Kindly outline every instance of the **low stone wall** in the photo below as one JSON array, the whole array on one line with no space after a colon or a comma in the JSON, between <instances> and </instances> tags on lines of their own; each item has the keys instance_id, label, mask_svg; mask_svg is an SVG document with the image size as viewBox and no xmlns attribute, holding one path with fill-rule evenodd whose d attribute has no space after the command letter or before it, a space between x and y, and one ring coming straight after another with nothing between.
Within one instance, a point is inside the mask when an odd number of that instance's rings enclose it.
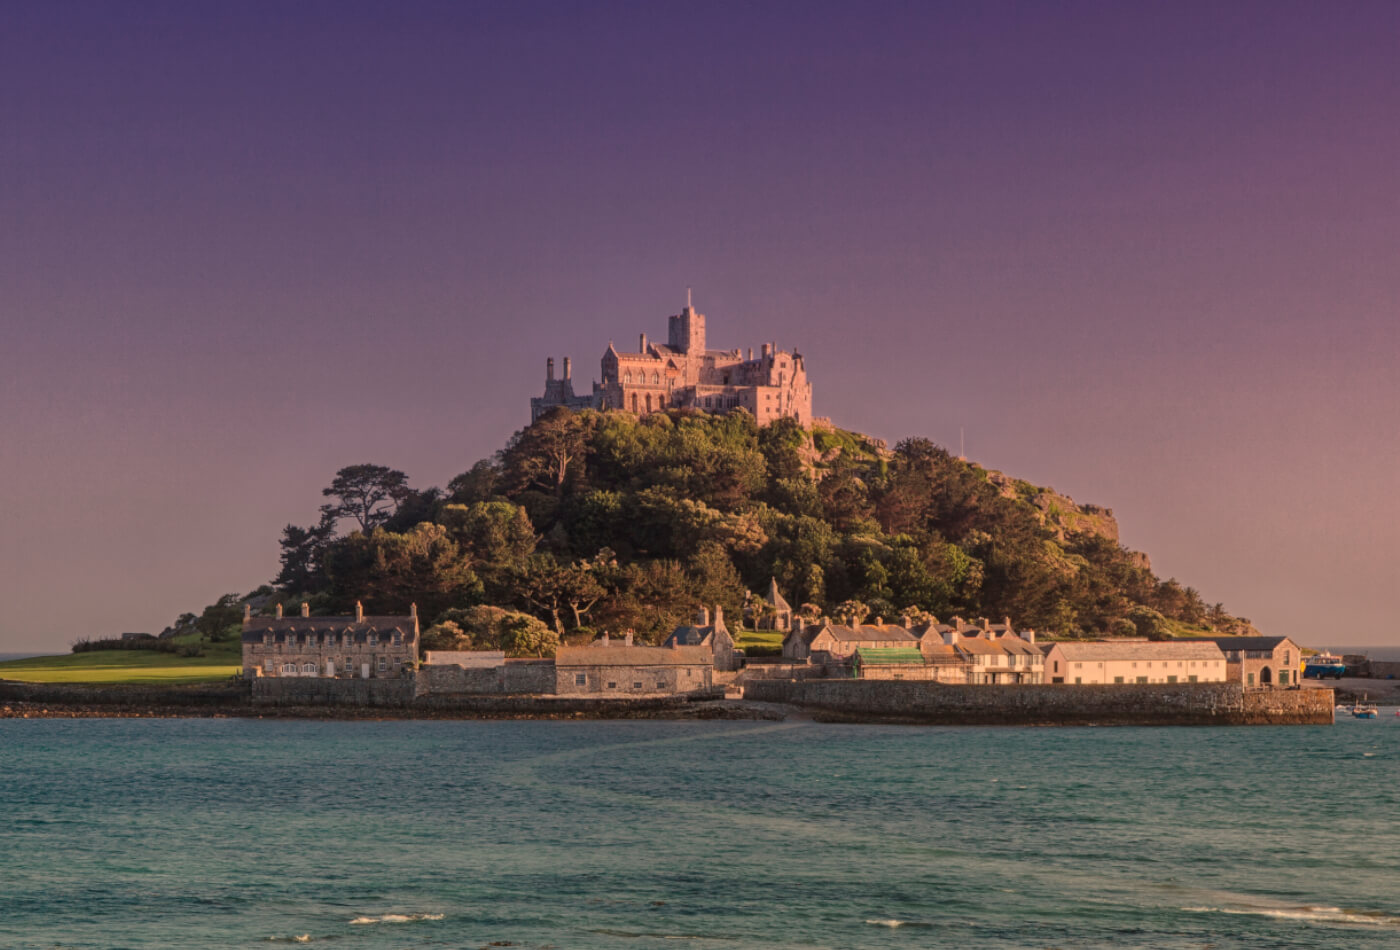
<instances>
[{"instance_id":1,"label":"low stone wall","mask_svg":"<svg viewBox=\"0 0 1400 950\"><path fill-rule=\"evenodd\" d=\"M276 706L306 706L339 705L375 707L406 707L412 704L415 691L415 679L411 677L395 678L344 679L300 677L261 677L252 680L252 700L255 705Z\"/></svg>"},{"instance_id":2,"label":"low stone wall","mask_svg":"<svg viewBox=\"0 0 1400 950\"><path fill-rule=\"evenodd\" d=\"M0 702L73 706L172 707L209 707L246 705L249 701L249 691L246 684L233 686L183 687L168 686L30 683L0 680Z\"/></svg>"},{"instance_id":3,"label":"low stone wall","mask_svg":"<svg viewBox=\"0 0 1400 950\"><path fill-rule=\"evenodd\" d=\"M417 676L416 692L418 696L463 694L472 695L548 694L555 690L555 667L550 659L534 660L508 660L499 665L491 667L464 667L456 665L427 665L420 667Z\"/></svg>"},{"instance_id":4,"label":"low stone wall","mask_svg":"<svg viewBox=\"0 0 1400 950\"><path fill-rule=\"evenodd\" d=\"M745 683L745 699L793 704L818 712L817 718L838 721L887 721L941 724L1108 724L1161 725L1256 724L1332 724L1334 699L1332 690L1248 691L1235 683L1181 684L965 686L917 682L844 680L813 680L793 682L762 680Z\"/></svg>"},{"instance_id":5,"label":"low stone wall","mask_svg":"<svg viewBox=\"0 0 1400 950\"><path fill-rule=\"evenodd\" d=\"M1366 674L1369 678L1382 679L1400 679L1400 662L1368 660Z\"/></svg>"}]
</instances>

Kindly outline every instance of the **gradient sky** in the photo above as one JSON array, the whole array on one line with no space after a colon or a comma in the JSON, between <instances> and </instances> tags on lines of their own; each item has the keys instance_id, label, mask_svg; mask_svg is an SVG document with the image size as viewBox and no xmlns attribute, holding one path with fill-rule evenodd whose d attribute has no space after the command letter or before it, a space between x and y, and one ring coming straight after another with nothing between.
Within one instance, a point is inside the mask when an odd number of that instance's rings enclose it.
<instances>
[{"instance_id":1,"label":"gradient sky","mask_svg":"<svg viewBox=\"0 0 1400 950\"><path fill-rule=\"evenodd\" d=\"M334 470L367 461L407 470L416 486L443 485L528 422L528 398L542 391L545 356L570 356L585 387L608 341L660 336L691 285L715 347L755 346L770 338L807 356L817 414L889 440L919 434L956 448L962 426L971 459L1116 510L1126 544L1150 553L1155 567L1272 632L1315 645L1396 642L1400 536L1400 3L351 3L2 3L0 16L0 651L63 649L77 636L160 629L179 613L272 578L283 524L311 522Z\"/></svg>"}]
</instances>

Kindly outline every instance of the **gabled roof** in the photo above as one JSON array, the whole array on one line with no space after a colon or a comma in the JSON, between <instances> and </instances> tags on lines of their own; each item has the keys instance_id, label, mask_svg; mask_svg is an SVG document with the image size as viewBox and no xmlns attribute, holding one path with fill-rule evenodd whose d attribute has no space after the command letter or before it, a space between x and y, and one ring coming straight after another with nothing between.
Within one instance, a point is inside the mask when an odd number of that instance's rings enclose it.
<instances>
[{"instance_id":1,"label":"gabled roof","mask_svg":"<svg viewBox=\"0 0 1400 950\"><path fill-rule=\"evenodd\" d=\"M1272 652L1286 641L1297 646L1289 637L1246 637L1222 636L1220 637L1204 637L1178 638L1178 642L1207 642L1216 644L1222 651L1239 651L1237 650Z\"/></svg>"},{"instance_id":2,"label":"gabled roof","mask_svg":"<svg viewBox=\"0 0 1400 950\"><path fill-rule=\"evenodd\" d=\"M1043 652L1038 645L1026 641L1015 635L1006 635L999 638L994 642L1003 648L1009 654L1041 656Z\"/></svg>"},{"instance_id":3,"label":"gabled roof","mask_svg":"<svg viewBox=\"0 0 1400 950\"><path fill-rule=\"evenodd\" d=\"M842 642L877 641L906 642L912 643L918 640L904 628L894 625L866 625L852 626L825 624L813 630L812 639L825 630L836 640Z\"/></svg>"},{"instance_id":4,"label":"gabled roof","mask_svg":"<svg viewBox=\"0 0 1400 950\"><path fill-rule=\"evenodd\" d=\"M715 629L711 626L703 626L684 625L676 628L664 641L663 646L669 647L673 642L681 646L703 646L713 635Z\"/></svg>"},{"instance_id":5,"label":"gabled roof","mask_svg":"<svg viewBox=\"0 0 1400 950\"><path fill-rule=\"evenodd\" d=\"M1213 641L1074 641L1046 644L1046 653L1058 649L1067 660L1076 661L1148 660L1224 660L1223 654Z\"/></svg>"},{"instance_id":6,"label":"gabled roof","mask_svg":"<svg viewBox=\"0 0 1400 950\"><path fill-rule=\"evenodd\" d=\"M955 650L970 655L1005 655L1009 652L997 641L977 638L963 638L953 645Z\"/></svg>"},{"instance_id":7,"label":"gabled roof","mask_svg":"<svg viewBox=\"0 0 1400 950\"><path fill-rule=\"evenodd\" d=\"M711 666L714 661L713 651L706 647L692 646L667 647L621 646L601 651L583 647L561 647L556 651L555 662L557 667L611 666Z\"/></svg>"},{"instance_id":8,"label":"gabled roof","mask_svg":"<svg viewBox=\"0 0 1400 950\"><path fill-rule=\"evenodd\" d=\"M415 618L411 616L366 616L358 623L354 617L298 617L268 618L253 617L244 624L241 640L245 643L261 643L269 633L275 642L301 641L309 636L318 637L326 635L351 635L356 642L365 642L369 634L390 635L397 631L406 639L416 638Z\"/></svg>"},{"instance_id":9,"label":"gabled roof","mask_svg":"<svg viewBox=\"0 0 1400 950\"><path fill-rule=\"evenodd\" d=\"M774 606L777 610L791 612L791 608L787 601L784 599L779 591L775 578L770 578L770 586L766 599L770 605Z\"/></svg>"}]
</instances>

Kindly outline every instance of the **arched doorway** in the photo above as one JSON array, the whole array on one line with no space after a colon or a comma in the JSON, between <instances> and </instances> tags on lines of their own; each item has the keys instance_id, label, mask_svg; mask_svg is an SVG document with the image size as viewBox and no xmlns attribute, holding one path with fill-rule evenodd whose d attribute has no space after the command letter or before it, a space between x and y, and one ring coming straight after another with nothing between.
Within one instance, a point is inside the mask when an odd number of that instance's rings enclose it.
<instances>
[{"instance_id":1,"label":"arched doorway","mask_svg":"<svg viewBox=\"0 0 1400 950\"><path fill-rule=\"evenodd\" d=\"M1272 684L1272 673L1270 667L1264 666L1260 672L1260 686L1267 686Z\"/></svg>"}]
</instances>

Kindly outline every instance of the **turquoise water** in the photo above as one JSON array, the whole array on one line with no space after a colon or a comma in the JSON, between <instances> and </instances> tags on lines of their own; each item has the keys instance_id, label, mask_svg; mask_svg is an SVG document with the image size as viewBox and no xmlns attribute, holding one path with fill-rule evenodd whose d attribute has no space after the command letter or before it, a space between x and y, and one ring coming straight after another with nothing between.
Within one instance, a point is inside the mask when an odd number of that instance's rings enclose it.
<instances>
[{"instance_id":1,"label":"turquoise water","mask_svg":"<svg viewBox=\"0 0 1400 950\"><path fill-rule=\"evenodd\" d=\"M344 948L486 947L563 948L1089 948L1400 947L1400 721L1388 709L1380 721L1307 728L1097 729L933 728L770 723L576 722L322 722L231 720L0 720L0 780L7 818L0 844L0 947L131 948L258 947L288 943Z\"/></svg>"}]
</instances>

